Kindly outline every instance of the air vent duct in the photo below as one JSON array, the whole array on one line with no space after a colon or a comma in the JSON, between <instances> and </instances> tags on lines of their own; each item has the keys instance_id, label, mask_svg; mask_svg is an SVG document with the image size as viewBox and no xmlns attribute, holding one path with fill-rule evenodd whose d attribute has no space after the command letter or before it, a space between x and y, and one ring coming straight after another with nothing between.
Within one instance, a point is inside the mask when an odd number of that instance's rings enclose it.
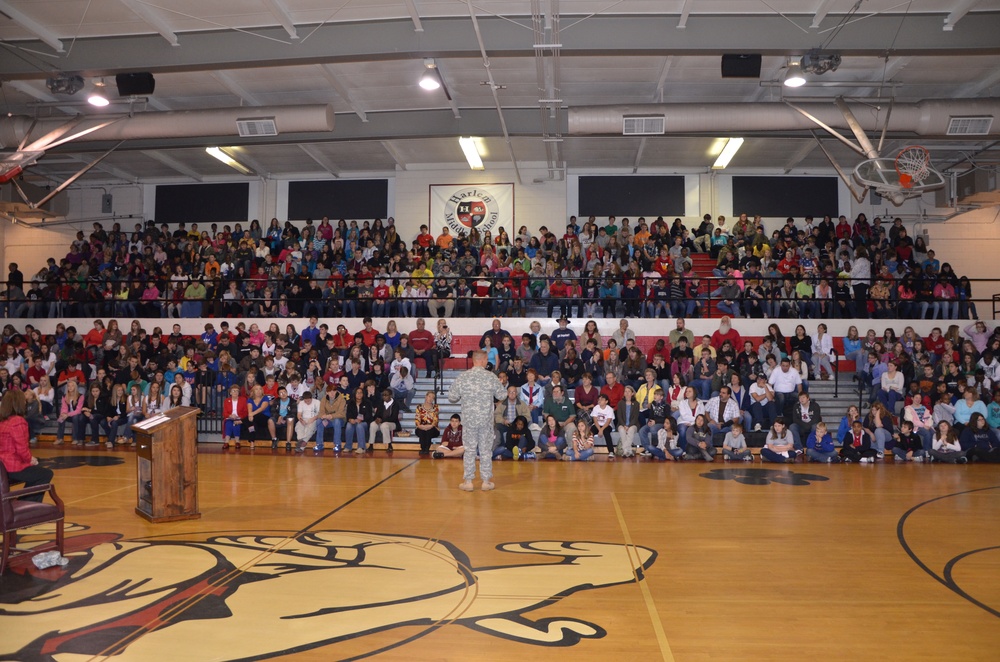
<instances>
[{"instance_id":1,"label":"air vent duct","mask_svg":"<svg viewBox=\"0 0 1000 662\"><path fill-rule=\"evenodd\" d=\"M951 136L962 135L989 135L993 119L990 115L980 117L951 117L947 129L947 135Z\"/></svg>"},{"instance_id":2,"label":"air vent duct","mask_svg":"<svg viewBox=\"0 0 1000 662\"><path fill-rule=\"evenodd\" d=\"M278 135L275 119L271 117L269 118L262 118L240 119L236 120L239 136L244 137L274 136Z\"/></svg>"},{"instance_id":3,"label":"air vent duct","mask_svg":"<svg viewBox=\"0 0 1000 662\"><path fill-rule=\"evenodd\" d=\"M665 132L665 116L660 115L658 116L628 117L623 117L623 135L663 135Z\"/></svg>"}]
</instances>

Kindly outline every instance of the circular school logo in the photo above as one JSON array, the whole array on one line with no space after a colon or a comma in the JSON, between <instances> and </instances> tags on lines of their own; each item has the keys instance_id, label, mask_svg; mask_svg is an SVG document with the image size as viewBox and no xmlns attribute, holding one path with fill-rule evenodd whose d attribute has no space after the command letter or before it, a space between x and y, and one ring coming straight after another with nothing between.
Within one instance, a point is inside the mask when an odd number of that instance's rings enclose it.
<instances>
[{"instance_id":1,"label":"circular school logo","mask_svg":"<svg viewBox=\"0 0 1000 662\"><path fill-rule=\"evenodd\" d=\"M467 234L471 229L476 229L480 232L490 231L497 225L500 219L500 208L498 202L488 189L477 187L457 191L446 200L444 211L444 220L455 234L462 233Z\"/></svg>"},{"instance_id":2,"label":"circular school logo","mask_svg":"<svg viewBox=\"0 0 1000 662\"><path fill-rule=\"evenodd\" d=\"M479 225L485 219L487 212L487 208L485 202L477 199L478 200L466 200L459 203L456 210L458 219L463 225L470 229Z\"/></svg>"}]
</instances>

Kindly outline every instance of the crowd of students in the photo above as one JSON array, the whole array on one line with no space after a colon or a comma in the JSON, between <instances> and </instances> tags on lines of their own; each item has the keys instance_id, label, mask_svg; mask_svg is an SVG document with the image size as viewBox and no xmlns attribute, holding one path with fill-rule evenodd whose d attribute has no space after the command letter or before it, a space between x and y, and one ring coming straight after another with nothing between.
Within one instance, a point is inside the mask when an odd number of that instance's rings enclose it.
<instances>
[{"instance_id":1,"label":"crowd of students","mask_svg":"<svg viewBox=\"0 0 1000 662\"><path fill-rule=\"evenodd\" d=\"M855 220L806 217L800 225L790 217L784 226L768 234L760 217L731 219L706 215L699 226L689 230L681 220L588 219L581 225L572 216L561 236L544 226L534 235L523 225L513 238L505 230L454 236L446 225L436 237L425 226L408 242L399 235L393 219L357 222L281 223L273 218L266 230L254 219L245 230L240 223L199 229L197 225L138 224L128 233L116 222L108 232L97 222L89 236L79 231L65 258L50 258L46 266L26 280L16 263L10 263L3 303L10 317L216 317L418 317L524 316L530 304L545 304L547 312L582 317L693 317L707 315L714 304L728 316L783 318L878 317L962 319L977 318L971 283L936 258L921 235L912 240L899 217L889 227L860 213ZM712 278L703 281L694 270L693 253L708 252L716 260Z\"/></svg>"},{"instance_id":2,"label":"crowd of students","mask_svg":"<svg viewBox=\"0 0 1000 662\"><path fill-rule=\"evenodd\" d=\"M898 338L892 328L860 336L854 326L842 340L844 355L856 363L856 378L870 405L865 415L855 406L827 421L809 394L809 381L834 377L835 347L822 322L811 335L799 324L787 339L775 322L759 344L741 337L727 316L716 331L696 340L682 318L644 352L625 318L611 337L603 337L592 319L577 333L564 315L549 335L534 320L516 340L497 318L479 340L489 364L507 388L507 398L496 404L497 459L546 457L576 460L592 458L595 441L604 443L610 459L638 454L661 459L714 459L718 434L725 459L748 460L747 437L765 432L764 461L875 461L892 449L895 460L1000 461L1000 330L989 331L984 323L935 329L923 339L907 326ZM322 452L329 438L334 452L371 452L379 439L391 452L394 436L416 434L421 454L460 455L462 427L455 416L443 427L433 389L415 408L412 430L401 425L401 412L410 411L421 366L429 379L452 353L453 335L442 318L432 333L420 317L406 334L391 320L382 331L367 317L353 333L341 322L334 331L313 316L303 328L221 323L218 330L210 321L197 339L156 328L147 333L136 320L125 333L115 320L96 320L86 334L60 324L50 339L29 324L21 334L9 324L4 327L0 389L24 391L33 444L41 426L56 422L56 442L91 446L131 443L131 424L176 406L196 406L222 421L224 447L270 441L273 449Z\"/></svg>"}]
</instances>

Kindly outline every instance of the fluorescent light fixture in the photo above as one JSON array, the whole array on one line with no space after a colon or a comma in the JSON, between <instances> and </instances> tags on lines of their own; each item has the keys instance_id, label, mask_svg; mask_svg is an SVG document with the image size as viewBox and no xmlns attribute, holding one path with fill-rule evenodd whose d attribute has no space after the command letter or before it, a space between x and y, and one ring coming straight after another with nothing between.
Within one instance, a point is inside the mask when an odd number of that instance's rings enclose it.
<instances>
[{"instance_id":1,"label":"fluorescent light fixture","mask_svg":"<svg viewBox=\"0 0 1000 662\"><path fill-rule=\"evenodd\" d=\"M743 144L744 140L743 138L730 138L712 167L712 169L716 169L720 170L726 168L734 156Z\"/></svg>"},{"instance_id":2,"label":"fluorescent light fixture","mask_svg":"<svg viewBox=\"0 0 1000 662\"><path fill-rule=\"evenodd\" d=\"M420 87L429 91L438 90L441 86L441 82L436 63L433 58L425 58L424 61L425 70L419 82Z\"/></svg>"},{"instance_id":3,"label":"fluorescent light fixture","mask_svg":"<svg viewBox=\"0 0 1000 662\"><path fill-rule=\"evenodd\" d=\"M89 95L88 100L89 103L97 107L107 107L111 102L105 97L105 85L103 77L94 83L94 91Z\"/></svg>"},{"instance_id":4,"label":"fluorescent light fixture","mask_svg":"<svg viewBox=\"0 0 1000 662\"><path fill-rule=\"evenodd\" d=\"M215 158L241 173L248 176L256 174L252 169L238 161L220 147L207 147L206 152Z\"/></svg>"},{"instance_id":5,"label":"fluorescent light fixture","mask_svg":"<svg viewBox=\"0 0 1000 662\"><path fill-rule=\"evenodd\" d=\"M460 137L459 142L471 169L474 170L485 170L484 165L479 152L475 138L471 137Z\"/></svg>"},{"instance_id":6,"label":"fluorescent light fixture","mask_svg":"<svg viewBox=\"0 0 1000 662\"><path fill-rule=\"evenodd\" d=\"M806 79L804 75L800 61L795 60L788 63L783 85L794 88L800 87L806 83Z\"/></svg>"}]
</instances>

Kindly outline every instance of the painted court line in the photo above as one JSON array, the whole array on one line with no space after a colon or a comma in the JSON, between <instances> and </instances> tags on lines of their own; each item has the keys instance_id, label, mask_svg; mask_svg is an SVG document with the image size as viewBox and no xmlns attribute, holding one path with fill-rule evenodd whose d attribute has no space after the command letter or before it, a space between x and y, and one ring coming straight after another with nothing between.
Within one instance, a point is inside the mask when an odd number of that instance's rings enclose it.
<instances>
[{"instance_id":1,"label":"painted court line","mask_svg":"<svg viewBox=\"0 0 1000 662\"><path fill-rule=\"evenodd\" d=\"M661 651L664 662L674 662L674 657L664 630L656 607L647 584L644 579L639 577L637 568L641 568L641 562L632 562L631 566L645 603L648 612L651 619L654 632ZM634 546L621 509L615 494L611 493L612 502L623 534L623 538L629 551L630 556L634 555L636 560L640 557L634 550Z\"/></svg>"}]
</instances>

